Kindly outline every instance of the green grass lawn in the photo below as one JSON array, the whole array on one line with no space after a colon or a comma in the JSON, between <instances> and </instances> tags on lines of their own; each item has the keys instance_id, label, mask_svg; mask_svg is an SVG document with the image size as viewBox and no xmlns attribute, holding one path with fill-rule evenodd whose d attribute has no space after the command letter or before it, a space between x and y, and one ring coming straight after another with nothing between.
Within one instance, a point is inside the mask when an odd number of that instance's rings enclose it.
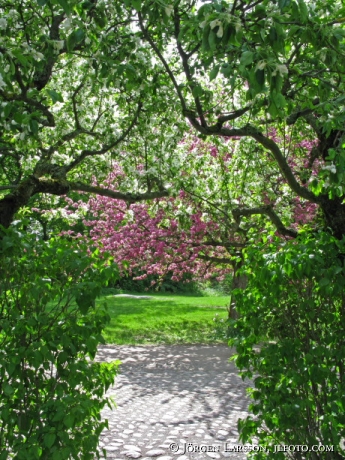
<instances>
[{"instance_id":1,"label":"green grass lawn","mask_svg":"<svg viewBox=\"0 0 345 460\"><path fill-rule=\"evenodd\" d=\"M227 318L227 312L226 307L229 302L229 296L192 296L182 295L135 293L135 295L149 295L151 299L135 299L110 295L103 297L106 301L111 319L110 323L103 333L107 343L118 344L158 344L197 343L214 343L226 340L222 333L226 330L224 322Z\"/></svg>"}]
</instances>

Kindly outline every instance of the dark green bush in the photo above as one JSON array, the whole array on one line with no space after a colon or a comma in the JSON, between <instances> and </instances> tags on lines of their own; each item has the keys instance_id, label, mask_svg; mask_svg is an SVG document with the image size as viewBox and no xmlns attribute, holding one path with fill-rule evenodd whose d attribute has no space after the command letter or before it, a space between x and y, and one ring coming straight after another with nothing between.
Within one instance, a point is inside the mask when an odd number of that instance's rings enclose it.
<instances>
[{"instance_id":1,"label":"dark green bush","mask_svg":"<svg viewBox=\"0 0 345 460\"><path fill-rule=\"evenodd\" d=\"M99 435L107 423L100 420L100 411L109 401L104 393L114 381L118 363L99 363L93 362L99 341L103 343L102 330L109 319L105 306L95 307L95 299L100 294L102 286L116 273L113 266L109 266L95 253L87 254L86 248L73 247L73 243L54 239L38 243L29 235L6 231L0 242L0 459L35 460L93 459L100 456L97 451Z\"/></svg>"},{"instance_id":2,"label":"dark green bush","mask_svg":"<svg viewBox=\"0 0 345 460\"><path fill-rule=\"evenodd\" d=\"M345 278L344 261L345 245L326 234L319 233L316 237L302 237L298 240L288 242L284 245L279 241L248 251L244 269L248 277L247 289L235 291L236 304L240 317L233 325L230 344L237 349L236 364L242 376L254 379L254 387L250 391L253 401L250 407L252 415L239 422L241 442L252 442L256 439L260 445L270 449L270 453L251 452L251 458L332 460L345 458L345 450L340 447L345 434ZM316 447L310 452L294 450L273 452L275 445Z\"/></svg>"},{"instance_id":3,"label":"dark green bush","mask_svg":"<svg viewBox=\"0 0 345 460\"><path fill-rule=\"evenodd\" d=\"M153 292L187 293L201 294L201 290L199 285L197 282L193 281L191 275L185 274L181 281L175 281L171 280L171 273L161 278L157 275L149 275L144 279L138 280L133 278L143 274L141 272L140 273L136 273L131 276L124 276L117 280L113 287L120 290L135 292L145 292L143 291Z\"/></svg>"}]
</instances>

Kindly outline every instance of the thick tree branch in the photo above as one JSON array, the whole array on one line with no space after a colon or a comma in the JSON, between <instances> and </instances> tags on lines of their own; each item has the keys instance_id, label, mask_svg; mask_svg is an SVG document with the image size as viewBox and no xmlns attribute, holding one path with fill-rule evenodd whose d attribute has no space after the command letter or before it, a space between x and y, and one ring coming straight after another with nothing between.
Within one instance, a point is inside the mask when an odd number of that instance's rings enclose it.
<instances>
[{"instance_id":1,"label":"thick tree branch","mask_svg":"<svg viewBox=\"0 0 345 460\"><path fill-rule=\"evenodd\" d=\"M115 191L97 186L93 186L79 182L68 182L70 190L81 191L89 193L94 193L102 196L106 196L115 199L122 200L129 203L134 203L142 201L151 200L155 199L169 196L169 191L165 190L153 192L139 193L124 193Z\"/></svg>"},{"instance_id":2,"label":"thick tree branch","mask_svg":"<svg viewBox=\"0 0 345 460\"><path fill-rule=\"evenodd\" d=\"M65 47L55 55L51 54L45 56L45 64L43 68L38 70L35 74L33 78L33 82L35 87L40 91L47 85L50 79L52 74L53 68L58 59L59 56L67 51ZM65 13L61 14L53 17L52 24L49 32L49 36L51 40L60 40L60 26L66 17Z\"/></svg>"},{"instance_id":3,"label":"thick tree branch","mask_svg":"<svg viewBox=\"0 0 345 460\"><path fill-rule=\"evenodd\" d=\"M0 200L0 224L6 228L10 226L13 221L14 216L19 209L27 205L31 197L39 193L46 193L59 196L68 194L71 190L92 193L131 203L155 199L169 196L169 192L165 190L155 192L137 193L128 193L118 192L100 187L86 184L79 182L70 182L64 179L48 179L44 177L39 177L32 175L22 181L19 185L14 187L6 186L6 189L14 190ZM1 186L0 190L5 188Z\"/></svg>"},{"instance_id":4,"label":"thick tree branch","mask_svg":"<svg viewBox=\"0 0 345 460\"><path fill-rule=\"evenodd\" d=\"M217 119L217 123L213 126L210 127L210 129L218 129L222 128L223 124L227 122L227 121L231 121L236 119L240 117L246 113L252 108L252 104L251 104L239 109L234 111L227 115L223 115L218 117Z\"/></svg>"},{"instance_id":5,"label":"thick tree branch","mask_svg":"<svg viewBox=\"0 0 345 460\"><path fill-rule=\"evenodd\" d=\"M266 205L261 207L251 208L238 208L233 210L232 212L234 219L239 226L241 222L241 217L245 216L260 215L267 215L280 233L283 235L291 237L296 239L298 232L290 228L286 228L278 216L273 209L271 205Z\"/></svg>"}]
</instances>

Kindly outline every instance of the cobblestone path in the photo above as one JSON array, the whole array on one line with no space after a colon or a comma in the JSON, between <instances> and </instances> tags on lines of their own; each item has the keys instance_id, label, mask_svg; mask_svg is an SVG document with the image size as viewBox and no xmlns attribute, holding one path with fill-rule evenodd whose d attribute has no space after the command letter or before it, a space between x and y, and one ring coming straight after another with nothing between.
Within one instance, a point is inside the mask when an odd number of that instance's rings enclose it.
<instances>
[{"instance_id":1,"label":"cobblestone path","mask_svg":"<svg viewBox=\"0 0 345 460\"><path fill-rule=\"evenodd\" d=\"M109 346L101 346L98 353L98 359L108 361L118 359L122 360L121 371L114 386L108 393L115 398L117 406L114 410L106 409L102 413L109 421L109 430L102 432L101 445L107 451L107 458L119 460L137 458L143 460L188 460L219 459L242 460L246 458L245 453L236 453L230 450L238 444L237 419L245 417L248 401L245 390L247 386L238 375L233 364L228 362L232 350L225 345L161 346Z\"/></svg>"}]
</instances>

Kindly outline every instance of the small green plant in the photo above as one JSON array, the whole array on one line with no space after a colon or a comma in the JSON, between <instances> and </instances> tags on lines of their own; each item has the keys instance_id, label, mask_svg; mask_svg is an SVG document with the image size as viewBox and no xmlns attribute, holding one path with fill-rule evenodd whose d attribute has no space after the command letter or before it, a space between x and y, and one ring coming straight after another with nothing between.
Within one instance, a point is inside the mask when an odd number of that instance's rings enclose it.
<instances>
[{"instance_id":1,"label":"small green plant","mask_svg":"<svg viewBox=\"0 0 345 460\"><path fill-rule=\"evenodd\" d=\"M116 273L113 266L108 265L96 254L62 240L54 240L38 243L30 236L7 230L0 240L0 460L14 458L18 460L46 460L89 459L99 458L98 447L99 435L108 422L100 420L100 412L105 404L111 404L104 393L114 381L118 363L99 363L93 361L98 343L103 342L102 331L109 318L105 305L95 305L95 299L100 294L102 285Z\"/></svg>"},{"instance_id":2,"label":"small green plant","mask_svg":"<svg viewBox=\"0 0 345 460\"><path fill-rule=\"evenodd\" d=\"M345 451L340 442L345 436L345 297L344 243L320 232L315 238L304 236L283 245L277 241L248 253L244 269L248 277L247 289L234 292L240 317L232 326L232 337L229 343L237 349L235 361L243 377L254 378L254 387L250 391L253 401L250 407L252 415L239 422L240 439L245 443L254 439L271 452L252 452L249 458L262 459L291 459L332 460L345 458ZM273 446L308 446L309 451L299 449L279 450Z\"/></svg>"},{"instance_id":3,"label":"small green plant","mask_svg":"<svg viewBox=\"0 0 345 460\"><path fill-rule=\"evenodd\" d=\"M229 327L230 323L228 318L224 318L223 315L221 317L217 312L214 318L213 317L214 327L214 337L219 340L223 340L224 341L229 338Z\"/></svg>"}]
</instances>

